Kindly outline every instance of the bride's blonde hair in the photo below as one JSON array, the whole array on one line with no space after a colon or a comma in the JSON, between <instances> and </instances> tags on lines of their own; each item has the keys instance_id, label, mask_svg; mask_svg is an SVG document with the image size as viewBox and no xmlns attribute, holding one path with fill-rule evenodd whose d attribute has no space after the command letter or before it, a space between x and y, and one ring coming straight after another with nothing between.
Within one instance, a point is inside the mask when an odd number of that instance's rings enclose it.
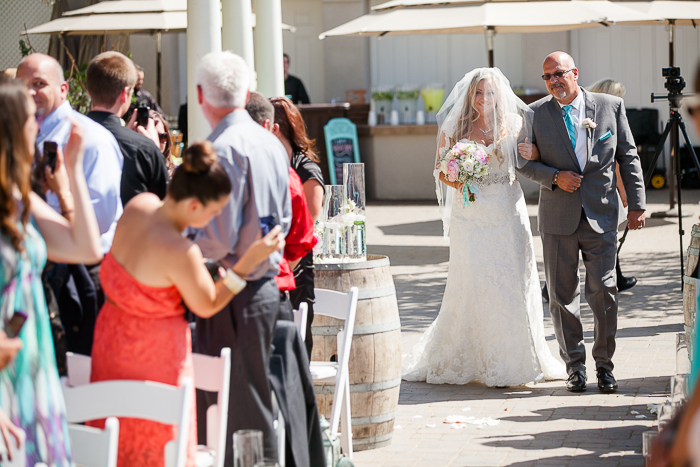
<instances>
[{"instance_id":1,"label":"bride's blonde hair","mask_svg":"<svg viewBox=\"0 0 700 467\"><path fill-rule=\"evenodd\" d=\"M486 80L493 88L495 97L501 95L500 84L499 80L495 79L495 74L488 68L478 70L468 87L458 123L456 140L460 140L469 137L474 129L475 122L480 118L481 114L475 106L476 93L479 83ZM494 105L494 114L495 114L493 131L494 139L494 153L501 164L503 161L503 156L498 149L500 143L506 135L507 118L504 106L500 102L497 97L493 99Z\"/></svg>"}]
</instances>

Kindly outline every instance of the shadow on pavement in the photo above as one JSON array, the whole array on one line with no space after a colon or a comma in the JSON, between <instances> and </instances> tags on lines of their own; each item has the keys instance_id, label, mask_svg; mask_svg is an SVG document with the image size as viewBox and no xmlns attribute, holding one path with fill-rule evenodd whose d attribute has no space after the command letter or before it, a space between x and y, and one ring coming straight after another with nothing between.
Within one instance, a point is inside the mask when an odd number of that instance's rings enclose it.
<instances>
[{"instance_id":1,"label":"shadow on pavement","mask_svg":"<svg viewBox=\"0 0 700 467\"><path fill-rule=\"evenodd\" d=\"M442 247L428 246L400 246L378 245L368 245L367 250L369 254L382 255L389 256L392 266L410 266L432 264L439 264L449 261L449 246Z\"/></svg>"}]
</instances>

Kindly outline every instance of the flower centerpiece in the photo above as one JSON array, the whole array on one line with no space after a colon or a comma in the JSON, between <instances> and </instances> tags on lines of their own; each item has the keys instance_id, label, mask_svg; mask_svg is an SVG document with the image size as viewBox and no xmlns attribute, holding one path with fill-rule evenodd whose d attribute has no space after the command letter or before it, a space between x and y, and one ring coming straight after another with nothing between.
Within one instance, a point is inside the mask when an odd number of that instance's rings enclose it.
<instances>
[{"instance_id":1,"label":"flower centerpiece","mask_svg":"<svg viewBox=\"0 0 700 467\"><path fill-rule=\"evenodd\" d=\"M441 155L438 168L444 175L445 179L449 182L454 182L462 184L462 191L465 204L468 206L470 201L475 202L479 193L478 187L482 184L490 172L489 157L483 149L479 148L476 142L465 139L462 139L454 144Z\"/></svg>"}]
</instances>

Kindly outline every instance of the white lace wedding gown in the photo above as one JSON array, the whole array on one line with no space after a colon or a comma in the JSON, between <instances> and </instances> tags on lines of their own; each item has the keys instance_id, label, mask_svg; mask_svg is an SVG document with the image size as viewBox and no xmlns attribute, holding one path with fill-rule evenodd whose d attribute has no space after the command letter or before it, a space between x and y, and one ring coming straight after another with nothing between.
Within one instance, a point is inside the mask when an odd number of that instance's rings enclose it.
<instances>
[{"instance_id":1,"label":"white lace wedding gown","mask_svg":"<svg viewBox=\"0 0 700 467\"><path fill-rule=\"evenodd\" d=\"M477 379L488 386L516 386L530 382L566 378L565 366L552 356L544 337L542 299L529 220L522 190L514 174L500 168L496 156L491 156L491 172L481 189L481 198L465 207L461 194L456 191L451 210L449 271L444 295L439 315L402 362L403 379L410 381L426 381L433 384L466 384ZM493 149L480 145L488 154Z\"/></svg>"}]
</instances>

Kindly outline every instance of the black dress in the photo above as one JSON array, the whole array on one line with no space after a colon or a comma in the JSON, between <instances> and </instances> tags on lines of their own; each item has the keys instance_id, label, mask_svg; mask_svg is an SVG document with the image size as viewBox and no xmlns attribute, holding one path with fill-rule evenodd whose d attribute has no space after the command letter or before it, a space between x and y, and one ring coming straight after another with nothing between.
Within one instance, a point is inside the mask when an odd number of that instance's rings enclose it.
<instances>
[{"instance_id":1,"label":"black dress","mask_svg":"<svg viewBox=\"0 0 700 467\"><path fill-rule=\"evenodd\" d=\"M294 273L296 288L290 292L290 299L295 310L298 309L300 303L305 302L308 304L308 311L307 326L305 342L306 349L310 359L313 343L313 338L311 332L311 325L313 321L314 313L313 305L315 301L314 288L314 277L313 250L303 257L293 271ZM323 188L324 184L322 172L318 164L301 153L294 153L291 160L291 165L301 180L302 184L309 180L317 180Z\"/></svg>"}]
</instances>

